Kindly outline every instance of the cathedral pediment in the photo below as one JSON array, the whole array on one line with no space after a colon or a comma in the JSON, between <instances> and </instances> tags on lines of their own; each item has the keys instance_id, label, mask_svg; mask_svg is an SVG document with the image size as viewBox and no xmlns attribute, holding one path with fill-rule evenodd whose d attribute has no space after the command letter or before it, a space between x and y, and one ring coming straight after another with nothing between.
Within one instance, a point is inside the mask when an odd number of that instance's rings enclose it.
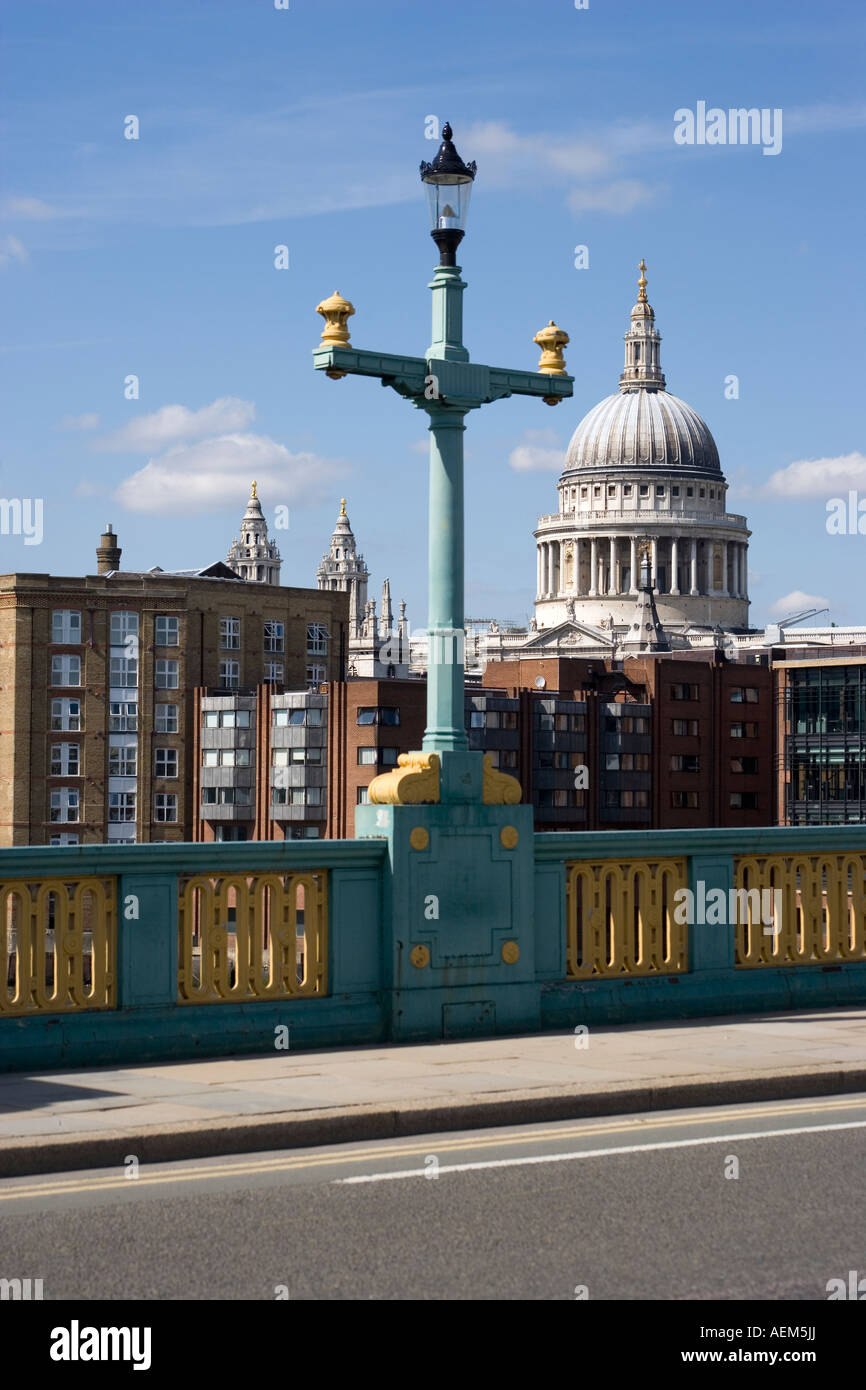
<instances>
[{"instance_id":1,"label":"cathedral pediment","mask_svg":"<svg viewBox=\"0 0 866 1390\"><path fill-rule=\"evenodd\" d=\"M573 648L606 646L611 648L615 647L615 638L613 633L576 620L567 620L552 627L542 629L532 634L523 645L522 650L535 653L549 649Z\"/></svg>"}]
</instances>

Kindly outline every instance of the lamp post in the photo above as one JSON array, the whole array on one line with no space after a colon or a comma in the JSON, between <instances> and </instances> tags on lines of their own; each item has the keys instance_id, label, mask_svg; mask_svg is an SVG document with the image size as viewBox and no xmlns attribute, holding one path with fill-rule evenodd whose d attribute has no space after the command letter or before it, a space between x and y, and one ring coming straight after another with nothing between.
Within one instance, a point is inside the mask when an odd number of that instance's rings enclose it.
<instances>
[{"instance_id":1,"label":"lamp post","mask_svg":"<svg viewBox=\"0 0 866 1390\"><path fill-rule=\"evenodd\" d=\"M337 293L316 307L325 320L322 343L314 352L314 366L336 380L352 374L376 377L428 415L430 438L427 723L421 751L400 756L399 767L374 779L369 788L370 802L400 804L483 801L488 804L516 803L522 795L516 779L495 772L490 759L468 751L464 712L464 525L463 438L466 414L486 404L516 394L536 396L552 406L572 394L572 378L566 374L562 350L569 338L552 321L533 338L543 351L536 373L472 363L463 341L462 315L464 283L455 257L464 234L477 165L464 163L453 144L451 126L443 126L442 143L433 161L419 166L428 202L431 235L440 253L432 283L432 341L423 358L364 351L351 346L347 322L355 307Z\"/></svg>"}]
</instances>

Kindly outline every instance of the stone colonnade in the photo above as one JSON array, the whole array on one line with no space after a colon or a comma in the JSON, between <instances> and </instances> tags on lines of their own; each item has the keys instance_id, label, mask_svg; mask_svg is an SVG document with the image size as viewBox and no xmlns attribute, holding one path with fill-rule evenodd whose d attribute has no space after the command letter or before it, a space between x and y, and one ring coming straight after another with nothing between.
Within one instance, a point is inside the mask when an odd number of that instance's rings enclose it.
<instances>
[{"instance_id":1,"label":"stone colonnade","mask_svg":"<svg viewBox=\"0 0 866 1390\"><path fill-rule=\"evenodd\" d=\"M538 599L565 596L584 598L637 594L638 564L638 537L602 535L578 538L572 541L542 540L537 543L537 595ZM747 599L747 543L739 540L674 536L670 538L650 537L652 585L666 595L709 595L739 599Z\"/></svg>"}]
</instances>

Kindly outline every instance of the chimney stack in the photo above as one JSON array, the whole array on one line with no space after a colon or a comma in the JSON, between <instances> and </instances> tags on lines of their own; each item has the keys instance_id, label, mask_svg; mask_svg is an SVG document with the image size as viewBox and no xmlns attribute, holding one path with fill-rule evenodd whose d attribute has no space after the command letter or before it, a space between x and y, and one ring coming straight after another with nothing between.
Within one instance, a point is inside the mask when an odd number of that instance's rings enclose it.
<instances>
[{"instance_id":1,"label":"chimney stack","mask_svg":"<svg viewBox=\"0 0 866 1390\"><path fill-rule=\"evenodd\" d=\"M100 543L96 551L97 559L97 573L103 575L119 569L122 551L117 542L117 537L113 531L111 523L106 523L106 527L100 539Z\"/></svg>"}]
</instances>

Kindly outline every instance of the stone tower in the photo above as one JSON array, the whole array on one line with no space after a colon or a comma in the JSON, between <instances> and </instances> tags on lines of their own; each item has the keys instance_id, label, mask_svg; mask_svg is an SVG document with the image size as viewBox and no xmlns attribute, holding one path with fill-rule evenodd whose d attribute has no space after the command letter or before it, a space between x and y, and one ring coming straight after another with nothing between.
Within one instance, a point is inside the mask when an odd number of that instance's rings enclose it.
<instances>
[{"instance_id":1,"label":"stone tower","mask_svg":"<svg viewBox=\"0 0 866 1390\"><path fill-rule=\"evenodd\" d=\"M257 485L255 481L251 484L251 493L241 525L239 537L234 538L226 559L227 565L241 578L249 582L265 583L279 585L280 579L281 557L276 545L268 539L267 526L257 494Z\"/></svg>"},{"instance_id":2,"label":"stone tower","mask_svg":"<svg viewBox=\"0 0 866 1390\"><path fill-rule=\"evenodd\" d=\"M337 590L349 593L349 630L350 640L361 636L367 611L367 594L369 571L362 555L357 552L356 543L346 511L346 498L341 500L341 510L330 543L329 552L324 555L317 571L317 587L321 590Z\"/></svg>"}]
</instances>

